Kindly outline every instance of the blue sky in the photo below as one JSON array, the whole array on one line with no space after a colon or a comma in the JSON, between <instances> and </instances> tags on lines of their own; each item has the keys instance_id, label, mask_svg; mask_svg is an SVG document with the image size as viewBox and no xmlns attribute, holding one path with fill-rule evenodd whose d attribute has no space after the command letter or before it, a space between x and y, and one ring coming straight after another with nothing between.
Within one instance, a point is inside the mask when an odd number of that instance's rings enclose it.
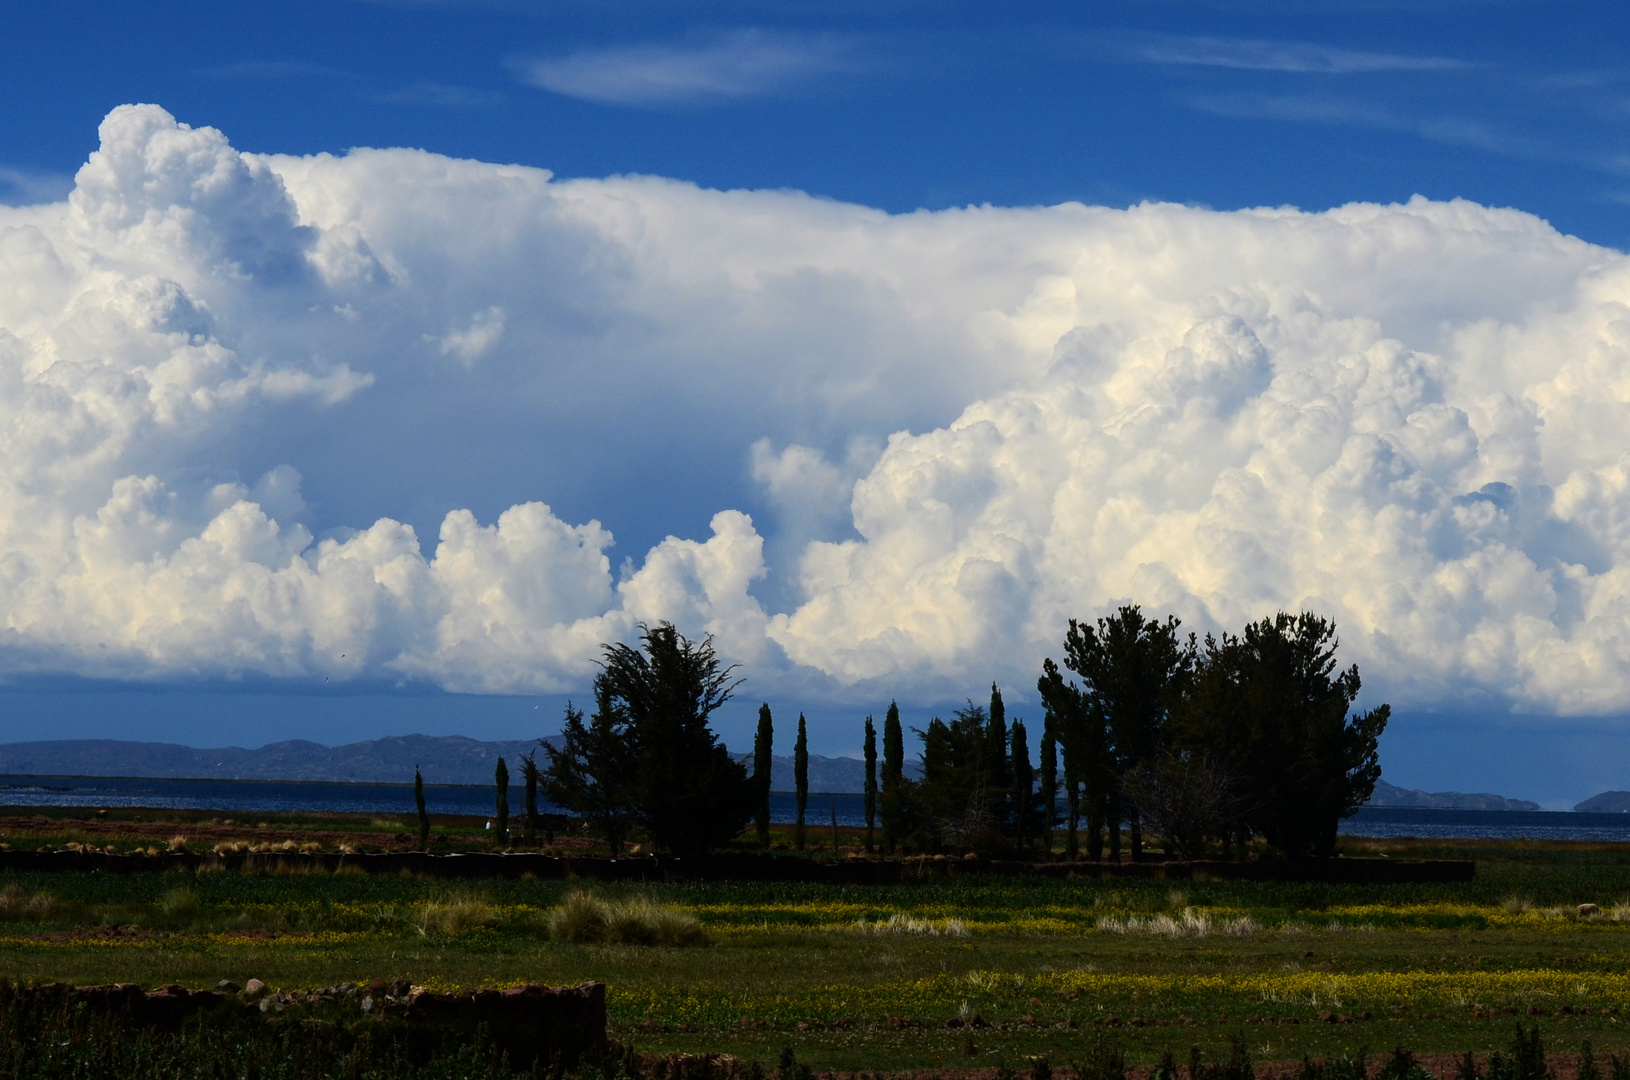
<instances>
[{"instance_id":1,"label":"blue sky","mask_svg":"<svg viewBox=\"0 0 1630 1080\"><path fill-rule=\"evenodd\" d=\"M414 729L507 738L550 727L566 695L583 696L596 643L659 616L715 637L779 713L810 712L818 750L853 752L861 715L897 698L922 717L1000 680L1020 715L1061 620L1136 599L1203 632L1304 603L1335 614L1373 696L1397 704L1387 777L1410 786L1485 788L1563 804L1626 781L1630 658L1619 653L1623 426L1618 261L1630 242L1630 15L1609 2L1019 4L331 3L8 4L0 17L0 205L0 361L21 373L0 389L12 460L0 530L1 738L99 735L253 745L288 736L335 742ZM746 702L726 735L748 739Z\"/></svg>"},{"instance_id":2,"label":"blue sky","mask_svg":"<svg viewBox=\"0 0 1630 1080\"><path fill-rule=\"evenodd\" d=\"M1117 206L1152 198L1227 208L1288 204L1306 209L1423 195L1523 208L1582 238L1622 248L1630 241L1630 16L1612 2L1481 0L1053 4L893 3L510 3L52 4L7 5L7 56L0 78L0 156L14 185L64 186L91 148L87 135L113 104L149 100L227 131L240 149L297 154L362 146L413 146L455 156L542 166L566 177L648 172L717 187L786 187L896 211L984 203L1019 205L1077 200Z\"/></svg>"}]
</instances>

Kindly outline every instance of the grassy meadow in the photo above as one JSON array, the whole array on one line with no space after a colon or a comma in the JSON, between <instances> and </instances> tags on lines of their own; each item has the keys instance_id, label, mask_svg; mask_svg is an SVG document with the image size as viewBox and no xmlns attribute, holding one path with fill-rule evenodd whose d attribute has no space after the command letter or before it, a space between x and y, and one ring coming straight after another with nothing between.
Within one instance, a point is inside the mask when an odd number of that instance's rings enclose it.
<instances>
[{"instance_id":1,"label":"grassy meadow","mask_svg":"<svg viewBox=\"0 0 1630 1080\"><path fill-rule=\"evenodd\" d=\"M1600 1053L1630 1049L1630 845L1505 842L1345 841L1346 854L1406 858L1476 858L1477 880L1459 885L1371 886L941 877L886 888L707 882L625 887L542 881L457 883L355 874L0 874L0 979L205 986L257 977L279 989L405 977L433 989L604 980L614 1035L646 1052L722 1052L773 1062L784 1045L819 1070L972 1069L1084 1058L1107 1032L1140 1064L1199 1045L1213 1060L1241 1033L1258 1061L1407 1047L1423 1055L1506 1047L1516 1018L1538 1019L1552 1050L1571 1051L1588 1038ZM563 940L562 904L579 892L668 914L687 931L663 945ZM1602 914L1579 917L1577 904L1598 903Z\"/></svg>"}]
</instances>

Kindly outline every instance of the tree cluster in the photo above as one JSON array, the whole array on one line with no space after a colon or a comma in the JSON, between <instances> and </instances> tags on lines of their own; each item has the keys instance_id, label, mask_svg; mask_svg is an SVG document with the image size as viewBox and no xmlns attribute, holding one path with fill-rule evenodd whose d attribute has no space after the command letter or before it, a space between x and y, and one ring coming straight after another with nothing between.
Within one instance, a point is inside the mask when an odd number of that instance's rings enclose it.
<instances>
[{"instance_id":1,"label":"tree cluster","mask_svg":"<svg viewBox=\"0 0 1630 1080\"><path fill-rule=\"evenodd\" d=\"M1334 853L1338 822L1369 798L1380 772L1376 745L1391 712L1386 704L1356 715L1348 712L1360 690L1359 670L1337 668L1335 626L1319 615L1282 613L1247 625L1239 635L1180 636L1178 619L1156 622L1131 604L1089 625L1072 620L1063 645L1064 670L1049 658L1038 683L1048 729L1061 750L1069 854L1075 855L1084 824L1088 858L1101 858L1107 835L1110 857L1119 857L1121 825L1126 824L1134 859L1140 854L1145 824L1159 833L1168 852L1199 858L1212 840L1242 856L1253 834L1287 858L1325 857Z\"/></svg>"},{"instance_id":2,"label":"tree cluster","mask_svg":"<svg viewBox=\"0 0 1630 1080\"><path fill-rule=\"evenodd\" d=\"M1056 799L1056 781L1048 771L1048 760L1056 760L1048 736L1042 738L1042 775L1038 778L1031 756L1027 729L1020 719L1009 725L1001 692L993 683L988 707L970 702L948 721L934 717L925 729L914 732L921 742L920 773L915 779L904 774L904 738L897 705L892 702L884 721L884 760L880 786L873 777L874 750L868 752L867 793L875 792L885 850L924 850L1023 851L1045 845L1053 817L1047 809ZM867 719L868 747L873 747L871 720ZM868 828L873 800L868 798Z\"/></svg>"},{"instance_id":3,"label":"tree cluster","mask_svg":"<svg viewBox=\"0 0 1630 1080\"><path fill-rule=\"evenodd\" d=\"M906 777L904 733L896 703L885 713L879 761L877 731L869 715L864 727L866 848L872 851L878 824L884 851L1051 852L1062 803L1066 855L1078 857L1083 831L1088 858L1120 857L1123 827L1134 858L1141 856L1146 828L1159 835L1167 854L1202 858L1213 844L1242 856L1254 835L1288 858L1332 855L1339 821L1368 798L1380 773L1376 746L1389 717L1388 705L1351 715L1361 685L1357 668L1337 668L1335 626L1318 615L1280 613L1219 637L1183 636L1175 616L1160 623L1130 604L1092 624L1071 620L1059 663L1047 658L1037 685L1045 714L1036 767L1024 721L1008 722L1001 690L919 730L920 771ZM551 802L579 816L617 853L637 828L659 850L697 854L732 841L754 819L759 847L769 846L773 724L769 704L761 706L750 773L717 740L707 721L738 687L709 640L692 642L665 623L641 629L640 647L605 645L590 717L568 703L560 747L548 746L546 769L527 761L527 835L535 832L535 783ZM793 844L805 848L809 769L807 724L799 715L794 760L797 814ZM507 796L500 795L499 829L507 827Z\"/></svg>"}]
</instances>

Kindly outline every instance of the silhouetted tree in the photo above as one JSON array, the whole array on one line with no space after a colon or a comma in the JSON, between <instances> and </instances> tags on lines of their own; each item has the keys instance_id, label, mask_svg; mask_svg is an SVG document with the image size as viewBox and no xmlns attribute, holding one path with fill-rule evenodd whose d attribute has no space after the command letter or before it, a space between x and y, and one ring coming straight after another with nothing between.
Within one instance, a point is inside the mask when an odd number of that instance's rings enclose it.
<instances>
[{"instance_id":1,"label":"silhouetted tree","mask_svg":"<svg viewBox=\"0 0 1630 1080\"><path fill-rule=\"evenodd\" d=\"M1008 832L1013 826L1017 808L1011 805L1009 799L1012 780L1009 758L1009 730L1005 717L1005 707L1000 689L992 682L985 731L985 740L979 762L984 781L986 810L1000 831Z\"/></svg>"},{"instance_id":2,"label":"silhouetted tree","mask_svg":"<svg viewBox=\"0 0 1630 1080\"><path fill-rule=\"evenodd\" d=\"M756 831L760 849L767 850L770 842L770 809L771 775L773 767L773 727L770 707L767 702L761 705L754 745L754 766L753 779L756 801Z\"/></svg>"},{"instance_id":3,"label":"silhouetted tree","mask_svg":"<svg viewBox=\"0 0 1630 1080\"><path fill-rule=\"evenodd\" d=\"M419 836L419 847L421 851L428 851L430 834L430 821L426 806L423 780L419 769L416 765L415 772L414 793L418 820Z\"/></svg>"},{"instance_id":4,"label":"silhouetted tree","mask_svg":"<svg viewBox=\"0 0 1630 1080\"><path fill-rule=\"evenodd\" d=\"M804 715L800 713L794 752L794 772L796 807L795 846L797 850L804 851L806 844L805 818L808 795L808 757L806 724Z\"/></svg>"},{"instance_id":5,"label":"silhouetted tree","mask_svg":"<svg viewBox=\"0 0 1630 1080\"><path fill-rule=\"evenodd\" d=\"M1042 837L1043 850L1050 855L1053 848L1055 826L1057 822L1057 804L1060 780L1058 766L1057 742L1050 713L1045 716L1043 734L1040 750L1040 826Z\"/></svg>"},{"instance_id":6,"label":"silhouetted tree","mask_svg":"<svg viewBox=\"0 0 1630 1080\"><path fill-rule=\"evenodd\" d=\"M891 701L884 723L883 746L883 764L881 788L881 816L884 850L892 855L902 842L907 829L907 794L904 773L904 741L897 703Z\"/></svg>"},{"instance_id":7,"label":"silhouetted tree","mask_svg":"<svg viewBox=\"0 0 1630 1080\"><path fill-rule=\"evenodd\" d=\"M1196 647L1192 634L1186 641L1179 636L1180 621L1170 616L1163 624L1144 617L1138 605L1126 605L1091 626L1071 619L1064 643L1065 666L1082 678L1082 708L1076 710L1084 729L1075 734L1080 751L1095 759L1103 782L1112 857L1118 855L1120 823L1125 817L1119 779L1141 763L1152 760L1166 749L1169 709L1174 699L1182 693L1195 665ZM1141 832L1136 814L1129 817L1134 859L1141 855ZM1091 790L1094 777L1082 776Z\"/></svg>"},{"instance_id":8,"label":"silhouetted tree","mask_svg":"<svg viewBox=\"0 0 1630 1080\"><path fill-rule=\"evenodd\" d=\"M933 843L975 850L988 850L1001 846L1005 829L1001 814L1008 792L992 785L990 725L984 708L971 703L956 712L950 723L935 717L919 735L923 747L921 755L922 775L914 786L914 798L924 817Z\"/></svg>"},{"instance_id":9,"label":"silhouetted tree","mask_svg":"<svg viewBox=\"0 0 1630 1080\"><path fill-rule=\"evenodd\" d=\"M1307 611L1295 616L1282 612L1247 625L1241 636L1208 637L1190 688L1175 709L1174 737L1182 747L1202 753L1238 775L1240 788L1249 796L1244 825L1263 836L1271 846L1289 858L1322 857L1334 854L1338 823L1368 799L1380 774L1377 747L1391 712L1385 703L1362 714L1348 715L1362 685L1356 665L1344 671L1337 668L1335 625Z\"/></svg>"},{"instance_id":10,"label":"silhouetted tree","mask_svg":"<svg viewBox=\"0 0 1630 1080\"><path fill-rule=\"evenodd\" d=\"M497 761L495 772L496 800L495 819L495 841L501 845L506 844L508 840L509 796L509 772L504 759L501 755Z\"/></svg>"},{"instance_id":11,"label":"silhouetted tree","mask_svg":"<svg viewBox=\"0 0 1630 1080\"><path fill-rule=\"evenodd\" d=\"M537 802L540 774L534 750L522 757L524 789L524 800L523 843L529 846L536 842L538 818Z\"/></svg>"},{"instance_id":12,"label":"silhouetted tree","mask_svg":"<svg viewBox=\"0 0 1630 1080\"><path fill-rule=\"evenodd\" d=\"M709 727L709 717L728 700L739 681L731 680L732 668L721 665L710 638L690 642L669 622L651 628L642 624L640 650L621 643L604 647L602 673L610 698L626 717L633 758L634 804L636 819L658 847L682 854L701 853L734 839L752 816L757 799L744 766L733 758Z\"/></svg>"},{"instance_id":13,"label":"silhouetted tree","mask_svg":"<svg viewBox=\"0 0 1630 1080\"><path fill-rule=\"evenodd\" d=\"M878 807L878 786L877 767L878 761L876 733L872 716L867 715L864 725L864 750L865 766L864 799L866 823L865 850L870 855L874 850L874 829Z\"/></svg>"},{"instance_id":14,"label":"silhouetted tree","mask_svg":"<svg viewBox=\"0 0 1630 1080\"><path fill-rule=\"evenodd\" d=\"M594 682L596 710L589 724L585 726L583 713L567 703L560 748L543 743L549 762L542 776L545 795L554 804L580 817L594 833L604 840L613 856L619 854L635 820L635 757L627 716L613 696L603 673Z\"/></svg>"},{"instance_id":15,"label":"silhouetted tree","mask_svg":"<svg viewBox=\"0 0 1630 1080\"><path fill-rule=\"evenodd\" d=\"M1065 680L1056 663L1049 658L1044 662L1038 690L1062 752L1067 814L1066 854L1073 859L1079 854L1079 830L1084 811L1087 824L1087 857L1098 860L1103 853L1103 831L1109 808L1109 790L1114 782L1113 764L1108 754L1107 735L1102 712L1077 684Z\"/></svg>"},{"instance_id":16,"label":"silhouetted tree","mask_svg":"<svg viewBox=\"0 0 1630 1080\"><path fill-rule=\"evenodd\" d=\"M1012 819L1012 833L1020 849L1027 849L1033 846L1039 835L1039 808L1036 802L1034 769L1030 757L1026 728L1022 721L1016 719L1010 727L1011 761L1009 771L1011 786L1010 802Z\"/></svg>"}]
</instances>

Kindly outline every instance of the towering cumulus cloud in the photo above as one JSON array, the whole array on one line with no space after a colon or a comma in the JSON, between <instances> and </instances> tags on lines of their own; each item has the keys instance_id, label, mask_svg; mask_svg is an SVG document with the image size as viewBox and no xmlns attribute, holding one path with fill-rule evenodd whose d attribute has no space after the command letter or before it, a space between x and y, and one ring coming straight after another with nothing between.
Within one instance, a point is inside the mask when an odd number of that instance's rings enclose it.
<instances>
[{"instance_id":1,"label":"towering cumulus cloud","mask_svg":"<svg viewBox=\"0 0 1630 1080\"><path fill-rule=\"evenodd\" d=\"M662 617L716 639L754 675L831 695L955 695L992 676L1023 687L1065 624L1132 598L1205 631L1305 605L1336 617L1349 656L1398 703L1476 700L1545 714L1630 710L1630 269L1622 255L1563 236L1532 216L1459 202L1218 213L1183 207L980 209L894 216L787 192L717 192L652 178L557 182L544 172L389 149L289 159L237 153L222 135L142 105L114 110L67 203L0 211L0 666L143 679L230 675L422 680L454 689L504 692L581 687L600 643ZM545 479L588 460L605 517L629 520L654 496L641 464L694 451L712 535L670 539L614 567L610 531L556 516ZM470 483L468 506L517 503L489 520L444 503L433 547L406 524L419 469ZM527 438L527 453L493 453L493 431ZM764 531L736 508L770 506L780 526Z\"/></svg>"}]
</instances>

